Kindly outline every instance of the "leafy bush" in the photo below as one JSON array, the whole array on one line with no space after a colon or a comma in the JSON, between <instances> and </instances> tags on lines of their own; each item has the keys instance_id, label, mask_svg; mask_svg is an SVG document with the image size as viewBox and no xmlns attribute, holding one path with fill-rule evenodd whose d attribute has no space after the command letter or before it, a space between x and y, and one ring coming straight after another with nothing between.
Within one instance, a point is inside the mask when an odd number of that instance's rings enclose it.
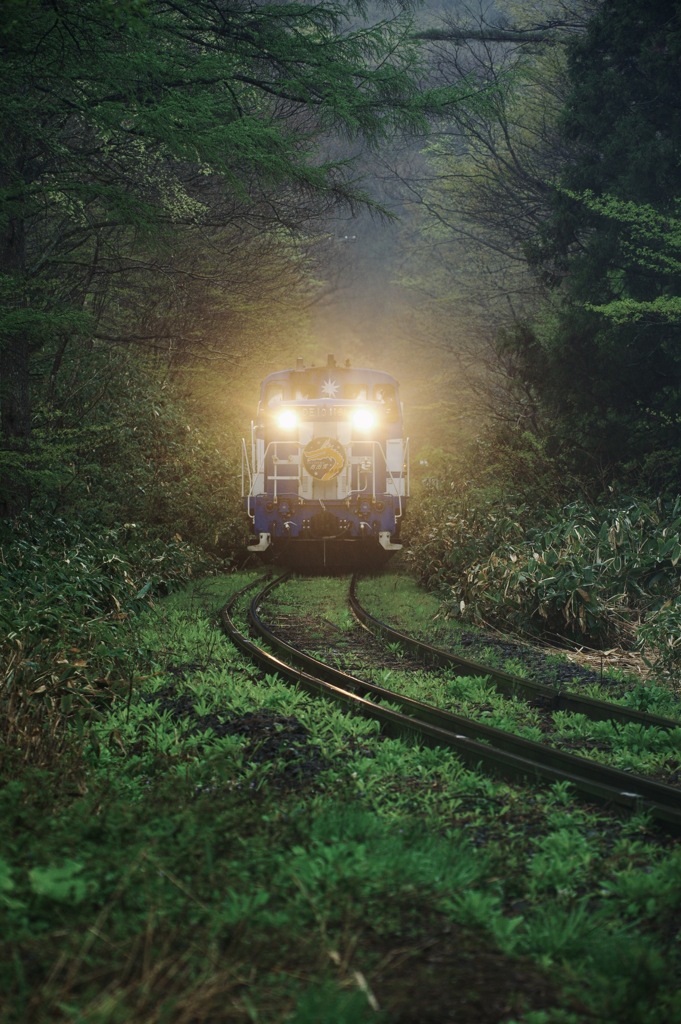
<instances>
[{"instance_id":1,"label":"leafy bush","mask_svg":"<svg viewBox=\"0 0 681 1024\"><path fill-rule=\"evenodd\" d=\"M88 353L73 353L65 362L56 392L39 396L31 437L21 451L0 447L0 473L11 515L24 508L79 519L87 508L108 528L134 521L166 538L176 535L222 558L231 558L242 546L248 529L241 508L238 440L233 424L224 422L220 431L192 401L160 377L157 370L129 354L97 348Z\"/></svg>"},{"instance_id":2,"label":"leafy bush","mask_svg":"<svg viewBox=\"0 0 681 1024\"><path fill-rule=\"evenodd\" d=\"M81 453L81 481L89 493L88 501L95 499L106 522L113 524L131 520L153 529L165 538L176 535L223 558L231 558L243 543L247 531L240 500L240 481L233 437L221 437L192 412L171 391L148 378L131 377L128 403L103 430L92 434Z\"/></svg>"},{"instance_id":3,"label":"leafy bush","mask_svg":"<svg viewBox=\"0 0 681 1024\"><path fill-rule=\"evenodd\" d=\"M521 543L530 529L544 522L543 509L561 506L579 486L547 452L543 443L531 433L489 432L454 455L438 449L422 453L415 475L415 497L412 501L406 525L412 565L422 583L429 585L449 585L452 577L465 578L469 569L485 559L503 543Z\"/></svg>"},{"instance_id":4,"label":"leafy bush","mask_svg":"<svg viewBox=\"0 0 681 1024\"><path fill-rule=\"evenodd\" d=\"M469 488L462 500L437 495L432 502L423 497L418 532L411 533L411 560L422 581L447 588L455 613L534 635L549 633L592 644L638 641L667 668L680 663L679 610L674 600L678 590L681 554L681 498L665 503L634 498L601 508L577 501L554 510L512 507L503 496ZM669 629L677 639L670 643Z\"/></svg>"},{"instance_id":5,"label":"leafy bush","mask_svg":"<svg viewBox=\"0 0 681 1024\"><path fill-rule=\"evenodd\" d=\"M0 712L5 722L6 751L43 766L63 754L68 744L64 723L75 719L81 727L111 690L128 685L134 670L135 645L121 640L120 633L154 594L182 586L198 568L206 568L207 558L179 539L165 543L130 523L115 530L53 516L24 515L5 525L0 535L0 557L4 569L0 578L0 624L4 638L0 645Z\"/></svg>"},{"instance_id":6,"label":"leafy bush","mask_svg":"<svg viewBox=\"0 0 681 1024\"><path fill-rule=\"evenodd\" d=\"M639 626L637 633L637 641L646 661L654 670L669 673L679 673L681 669L681 600L670 598L659 608L654 609Z\"/></svg>"}]
</instances>

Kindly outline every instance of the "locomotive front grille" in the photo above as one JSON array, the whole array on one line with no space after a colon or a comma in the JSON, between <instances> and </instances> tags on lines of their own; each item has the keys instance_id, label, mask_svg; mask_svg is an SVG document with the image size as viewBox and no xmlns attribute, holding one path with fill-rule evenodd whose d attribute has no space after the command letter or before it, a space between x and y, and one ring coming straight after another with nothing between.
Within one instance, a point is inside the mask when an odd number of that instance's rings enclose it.
<instances>
[{"instance_id":1,"label":"locomotive front grille","mask_svg":"<svg viewBox=\"0 0 681 1024\"><path fill-rule=\"evenodd\" d=\"M337 536L340 531L340 523L337 517L331 512L326 509L310 517L310 530L313 536L319 538Z\"/></svg>"}]
</instances>

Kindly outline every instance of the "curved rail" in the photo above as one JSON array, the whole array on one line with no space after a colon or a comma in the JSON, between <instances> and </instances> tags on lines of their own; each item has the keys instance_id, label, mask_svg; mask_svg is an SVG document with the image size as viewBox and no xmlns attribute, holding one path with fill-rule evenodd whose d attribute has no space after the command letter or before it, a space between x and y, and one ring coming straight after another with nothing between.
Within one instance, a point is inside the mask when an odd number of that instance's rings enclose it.
<instances>
[{"instance_id":1,"label":"curved rail","mask_svg":"<svg viewBox=\"0 0 681 1024\"><path fill-rule=\"evenodd\" d=\"M462 675L489 678L500 693L543 701L550 710L561 710L584 715L594 721L610 720L623 724L634 724L668 730L681 729L681 722L562 690L544 684L538 683L457 655L419 640L383 623L366 610L358 600L356 590L357 576L353 575L350 586L350 605L359 622L372 633L394 640L420 656L428 663L460 670Z\"/></svg>"},{"instance_id":2,"label":"curved rail","mask_svg":"<svg viewBox=\"0 0 681 1024\"><path fill-rule=\"evenodd\" d=\"M234 596L221 612L223 624L234 643L265 667L309 691L339 701L354 712L377 720L384 734L395 737L416 737L428 746L445 746L454 750L463 761L473 768L483 767L506 779L570 783L580 795L630 813L644 811L669 831L681 833L681 791L671 786L592 762L585 758L566 753L436 708L348 674L294 648L271 630L260 618L259 606L270 591L287 577L278 577L266 585L250 603L249 618L253 629L269 643L301 666L297 667L258 646L238 629L232 617L232 609L243 591ZM388 701L392 707L383 706L376 701Z\"/></svg>"}]
</instances>

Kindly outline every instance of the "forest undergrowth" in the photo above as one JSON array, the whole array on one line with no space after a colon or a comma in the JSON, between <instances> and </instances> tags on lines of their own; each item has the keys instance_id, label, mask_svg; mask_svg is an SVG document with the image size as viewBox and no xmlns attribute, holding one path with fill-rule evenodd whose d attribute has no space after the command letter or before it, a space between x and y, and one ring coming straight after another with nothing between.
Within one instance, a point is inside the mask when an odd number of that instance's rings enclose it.
<instances>
[{"instance_id":1,"label":"forest undergrowth","mask_svg":"<svg viewBox=\"0 0 681 1024\"><path fill-rule=\"evenodd\" d=\"M216 610L253 575L244 572L189 578L201 568L180 543L163 552L130 542L108 556L65 528L49 551L24 539L20 566L5 553L3 615L14 615L4 657L2 711L8 732L2 762L0 882L2 1022L151 1022L254 1021L273 1022L414 1021L418 1011L441 1021L572 1024L590 1019L652 1024L681 1020L676 986L681 900L679 844L654 831L641 816L623 821L574 801L564 786L534 792L465 769L450 753L381 738L372 724L327 707L246 663L217 629ZM339 622L344 612L332 587L326 599ZM58 630L49 614L61 592Z\"/></svg>"},{"instance_id":2,"label":"forest undergrowth","mask_svg":"<svg viewBox=\"0 0 681 1024\"><path fill-rule=\"evenodd\" d=\"M461 459L447 456L421 484L411 504L407 527L409 566L417 580L440 595L449 616L465 624L486 625L530 639L595 653L610 649L636 653L654 674L677 686L681 671L681 497L675 494L657 496L610 489L577 499L581 482L573 477L560 481L558 466L541 460L535 441L517 438L518 451L492 451L481 441ZM478 465L472 468L477 449Z\"/></svg>"}]
</instances>

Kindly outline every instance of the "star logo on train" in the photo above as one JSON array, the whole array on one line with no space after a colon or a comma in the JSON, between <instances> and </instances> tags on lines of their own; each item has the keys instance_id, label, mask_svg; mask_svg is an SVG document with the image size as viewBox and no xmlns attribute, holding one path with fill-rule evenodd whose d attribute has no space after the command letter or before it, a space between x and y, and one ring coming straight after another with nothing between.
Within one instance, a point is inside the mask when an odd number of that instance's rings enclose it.
<instances>
[{"instance_id":1,"label":"star logo on train","mask_svg":"<svg viewBox=\"0 0 681 1024\"><path fill-rule=\"evenodd\" d=\"M324 381L321 390L322 396L329 398L335 398L339 388L338 383L330 378Z\"/></svg>"}]
</instances>

